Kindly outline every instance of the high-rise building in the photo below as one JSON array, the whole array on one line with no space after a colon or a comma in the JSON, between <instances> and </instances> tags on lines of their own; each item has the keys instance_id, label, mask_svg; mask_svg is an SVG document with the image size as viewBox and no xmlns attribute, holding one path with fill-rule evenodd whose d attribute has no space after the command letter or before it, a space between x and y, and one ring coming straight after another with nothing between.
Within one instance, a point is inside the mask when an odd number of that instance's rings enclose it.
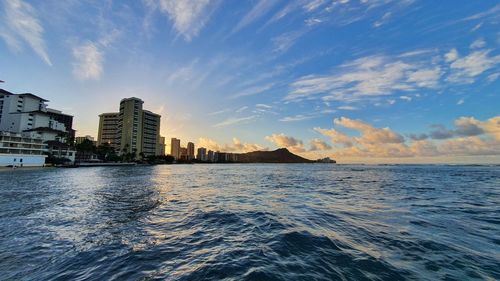
<instances>
[{"instance_id":1,"label":"high-rise building","mask_svg":"<svg viewBox=\"0 0 500 281\"><path fill-rule=\"evenodd\" d=\"M165 156L165 137L161 136L160 135L158 144L157 148L157 152L156 155L161 156Z\"/></svg>"},{"instance_id":2,"label":"high-rise building","mask_svg":"<svg viewBox=\"0 0 500 281\"><path fill-rule=\"evenodd\" d=\"M214 156L214 151L210 150L209 150L207 154L207 161L212 162L214 162L215 159L214 158L215 154Z\"/></svg>"},{"instance_id":3,"label":"high-rise building","mask_svg":"<svg viewBox=\"0 0 500 281\"><path fill-rule=\"evenodd\" d=\"M141 153L145 156L153 156L159 154L160 128L160 124L161 116L152 112L143 109L143 100L133 97L120 100L119 113L106 113L99 115L100 117L98 140L98 146L107 143L114 147L119 154L133 153L138 157Z\"/></svg>"},{"instance_id":4,"label":"high-rise building","mask_svg":"<svg viewBox=\"0 0 500 281\"><path fill-rule=\"evenodd\" d=\"M80 144L86 140L90 141L95 145L96 143L94 139L95 138L89 135L85 135L87 136L83 136L77 137L75 139L75 144Z\"/></svg>"},{"instance_id":5,"label":"high-rise building","mask_svg":"<svg viewBox=\"0 0 500 281\"><path fill-rule=\"evenodd\" d=\"M180 150L180 159L185 161L188 160L188 151L186 147L181 147Z\"/></svg>"},{"instance_id":6,"label":"high-rise building","mask_svg":"<svg viewBox=\"0 0 500 281\"><path fill-rule=\"evenodd\" d=\"M117 135L118 133L117 141L117 145L121 154L132 153L137 155L141 152L142 144L143 113L142 111L143 101L137 98L133 97L131 98L122 99L120 103L119 117Z\"/></svg>"},{"instance_id":7,"label":"high-rise building","mask_svg":"<svg viewBox=\"0 0 500 281\"><path fill-rule=\"evenodd\" d=\"M100 121L99 119L99 124L97 146L107 144L116 149L118 149L117 142L117 133L119 117L119 113L104 113L99 115Z\"/></svg>"},{"instance_id":8,"label":"high-rise building","mask_svg":"<svg viewBox=\"0 0 500 281\"><path fill-rule=\"evenodd\" d=\"M187 147L187 160L193 160L195 157L195 150L194 143L190 142L188 142Z\"/></svg>"},{"instance_id":9,"label":"high-rise building","mask_svg":"<svg viewBox=\"0 0 500 281\"><path fill-rule=\"evenodd\" d=\"M0 131L16 133L21 133L26 137L48 141L55 140L65 142L70 139L70 134L68 130L72 130L72 116L64 114L59 111L47 108L47 100L30 93L14 94L6 90L0 89ZM68 119L63 122L57 120Z\"/></svg>"},{"instance_id":10,"label":"high-rise building","mask_svg":"<svg viewBox=\"0 0 500 281\"><path fill-rule=\"evenodd\" d=\"M143 115L142 146L142 153L146 156L150 156L161 155L158 149L160 138L160 122L161 116L150 111L144 110Z\"/></svg>"},{"instance_id":11,"label":"high-rise building","mask_svg":"<svg viewBox=\"0 0 500 281\"><path fill-rule=\"evenodd\" d=\"M197 149L197 154L196 159L200 161L207 161L207 152L206 148L202 147L201 147Z\"/></svg>"},{"instance_id":12,"label":"high-rise building","mask_svg":"<svg viewBox=\"0 0 500 281\"><path fill-rule=\"evenodd\" d=\"M180 139L174 138L172 138L171 141L171 152L170 154L177 160L179 160L181 155L180 152L181 152L180 145Z\"/></svg>"}]
</instances>

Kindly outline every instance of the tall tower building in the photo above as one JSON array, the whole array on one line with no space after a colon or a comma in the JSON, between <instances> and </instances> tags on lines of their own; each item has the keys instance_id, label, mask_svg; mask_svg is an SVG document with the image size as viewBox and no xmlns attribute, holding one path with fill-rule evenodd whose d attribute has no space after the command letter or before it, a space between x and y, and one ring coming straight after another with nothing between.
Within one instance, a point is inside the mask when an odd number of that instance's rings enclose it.
<instances>
[{"instance_id":1,"label":"tall tower building","mask_svg":"<svg viewBox=\"0 0 500 281\"><path fill-rule=\"evenodd\" d=\"M195 157L195 150L194 143L190 142L188 142L187 147L187 159L189 160L193 160Z\"/></svg>"},{"instance_id":2,"label":"tall tower building","mask_svg":"<svg viewBox=\"0 0 500 281\"><path fill-rule=\"evenodd\" d=\"M180 159L180 140L176 138L172 138L171 141L171 156L173 156L176 160Z\"/></svg>"},{"instance_id":3,"label":"tall tower building","mask_svg":"<svg viewBox=\"0 0 500 281\"><path fill-rule=\"evenodd\" d=\"M165 137L161 136L160 135L159 140L157 147L157 151L156 155L161 156L165 156Z\"/></svg>"},{"instance_id":4,"label":"tall tower building","mask_svg":"<svg viewBox=\"0 0 500 281\"><path fill-rule=\"evenodd\" d=\"M112 148L118 149L117 145L117 133L119 117L119 113L104 113L99 115L99 124L97 144L98 146L100 145L109 144Z\"/></svg>"},{"instance_id":5,"label":"tall tower building","mask_svg":"<svg viewBox=\"0 0 500 281\"><path fill-rule=\"evenodd\" d=\"M118 134L117 140L120 153L134 153L137 155L141 152L142 144L143 115L142 109L143 101L137 98L132 97L132 98L121 99L120 106L119 117L117 134Z\"/></svg>"},{"instance_id":6,"label":"tall tower building","mask_svg":"<svg viewBox=\"0 0 500 281\"><path fill-rule=\"evenodd\" d=\"M146 156L150 156L161 155L159 150L157 152L160 139L160 122L161 116L152 112L145 110L144 109L142 118L143 122L142 139L142 152Z\"/></svg>"}]
</instances>

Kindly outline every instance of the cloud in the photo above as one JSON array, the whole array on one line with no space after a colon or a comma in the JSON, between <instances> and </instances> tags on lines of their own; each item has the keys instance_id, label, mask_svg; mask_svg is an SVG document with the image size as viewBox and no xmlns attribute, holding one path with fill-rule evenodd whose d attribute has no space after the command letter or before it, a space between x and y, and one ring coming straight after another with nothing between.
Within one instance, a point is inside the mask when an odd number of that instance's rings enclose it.
<instances>
[{"instance_id":1,"label":"cloud","mask_svg":"<svg viewBox=\"0 0 500 281\"><path fill-rule=\"evenodd\" d=\"M357 130L360 136L351 136L333 129L314 128L314 130L326 136L330 137L333 144L333 157L339 158L385 158L418 157L459 156L490 155L500 155L500 116L496 116L482 122L472 117L461 117L455 120L455 129L450 130L441 125L435 125L430 133L410 134L408 142L399 134L387 128L376 128L367 123L357 120L353 120L346 118L335 119L334 123L344 128ZM435 140L428 140L429 136Z\"/></svg>"},{"instance_id":2,"label":"cloud","mask_svg":"<svg viewBox=\"0 0 500 281\"><path fill-rule=\"evenodd\" d=\"M392 14L392 12L386 12L382 17L381 19L373 23L373 25L376 29L377 28L381 26L387 22L391 16Z\"/></svg>"},{"instance_id":3,"label":"cloud","mask_svg":"<svg viewBox=\"0 0 500 281\"><path fill-rule=\"evenodd\" d=\"M248 96L256 95L264 92L272 88L274 84L273 83L269 83L264 85L258 86L254 86L247 88L243 90L238 93L234 94L231 98L238 98Z\"/></svg>"},{"instance_id":4,"label":"cloud","mask_svg":"<svg viewBox=\"0 0 500 281\"><path fill-rule=\"evenodd\" d=\"M465 84L474 82L474 78L488 70L493 68L500 64L500 55L490 56L491 50L479 50L473 52L466 56L461 58L457 58L450 66L451 70L451 73L447 80L452 82Z\"/></svg>"},{"instance_id":5,"label":"cloud","mask_svg":"<svg viewBox=\"0 0 500 281\"><path fill-rule=\"evenodd\" d=\"M464 104L465 100L462 98L458 100L456 104L459 105L460 105Z\"/></svg>"},{"instance_id":6,"label":"cloud","mask_svg":"<svg viewBox=\"0 0 500 281\"><path fill-rule=\"evenodd\" d=\"M99 80L103 71L103 56L96 43L89 42L79 46L74 47L72 53L75 60L73 64L73 74L77 79L84 80Z\"/></svg>"},{"instance_id":7,"label":"cloud","mask_svg":"<svg viewBox=\"0 0 500 281\"><path fill-rule=\"evenodd\" d=\"M455 61L458 58L459 54L458 56L458 51L454 48L455 49L451 49L448 53L445 54L445 58L446 62L451 62Z\"/></svg>"},{"instance_id":8,"label":"cloud","mask_svg":"<svg viewBox=\"0 0 500 281\"><path fill-rule=\"evenodd\" d=\"M292 122L305 120L314 118L317 115L305 115L300 114L292 116L287 116L280 119L279 120L279 121L284 122Z\"/></svg>"},{"instance_id":9,"label":"cloud","mask_svg":"<svg viewBox=\"0 0 500 281\"><path fill-rule=\"evenodd\" d=\"M330 145L323 141L318 139L314 139L310 141L310 147L309 151L323 151L332 149L332 147Z\"/></svg>"},{"instance_id":10,"label":"cloud","mask_svg":"<svg viewBox=\"0 0 500 281\"><path fill-rule=\"evenodd\" d=\"M293 137L286 136L286 135L282 133L280 134L273 134L270 136L266 136L265 139L273 143L277 146L280 147L284 147L295 153L301 153L306 151L306 150L302 141L297 139Z\"/></svg>"},{"instance_id":11,"label":"cloud","mask_svg":"<svg viewBox=\"0 0 500 281\"><path fill-rule=\"evenodd\" d=\"M231 33L235 33L249 25L269 12L279 1L277 0L259 0L255 6L244 16L234 28Z\"/></svg>"},{"instance_id":12,"label":"cloud","mask_svg":"<svg viewBox=\"0 0 500 281\"><path fill-rule=\"evenodd\" d=\"M23 42L29 45L34 52L46 63L50 66L53 66L48 55L43 37L44 30L39 20L35 9L29 4L20 0L9 0L7 1L3 1L4 5L4 14L3 14L0 26L0 35L11 49L15 51L21 51Z\"/></svg>"},{"instance_id":13,"label":"cloud","mask_svg":"<svg viewBox=\"0 0 500 281\"><path fill-rule=\"evenodd\" d=\"M346 110L351 111L358 110L358 108L353 106L340 106L338 107L337 108L337 109L342 110Z\"/></svg>"},{"instance_id":14,"label":"cloud","mask_svg":"<svg viewBox=\"0 0 500 281\"><path fill-rule=\"evenodd\" d=\"M307 33L307 30L303 30L287 32L276 37L272 39L273 44L274 46L274 50L272 51L279 53L283 53L287 51L288 49L294 45L296 41L306 33Z\"/></svg>"},{"instance_id":15,"label":"cloud","mask_svg":"<svg viewBox=\"0 0 500 281\"><path fill-rule=\"evenodd\" d=\"M219 144L215 141L211 139L207 138L199 138L197 145L199 147L204 147L209 150L225 152L246 152L259 151L268 150L268 148L263 147L258 144L243 143L237 138L233 138L232 143L230 144Z\"/></svg>"},{"instance_id":16,"label":"cloud","mask_svg":"<svg viewBox=\"0 0 500 281\"><path fill-rule=\"evenodd\" d=\"M439 67L425 68L419 62L405 61L400 58L395 59L383 56L371 56L358 59L352 62L347 63L339 67L336 72L330 75L311 75L305 76L295 81L290 85L291 90L285 98L288 101L299 101L305 99L314 99L319 96L324 100L349 101L356 101L364 97L373 97L391 95L398 91L411 91L424 88L433 88L437 86L438 82L441 77L442 73Z\"/></svg>"},{"instance_id":17,"label":"cloud","mask_svg":"<svg viewBox=\"0 0 500 281\"><path fill-rule=\"evenodd\" d=\"M148 1L148 6L159 9L163 13L165 13L173 23L175 29L179 34L183 36L186 41L190 41L197 36L200 31L208 21L212 13L218 5L218 1L206 0L159 0L157 1Z\"/></svg>"},{"instance_id":18,"label":"cloud","mask_svg":"<svg viewBox=\"0 0 500 281\"><path fill-rule=\"evenodd\" d=\"M482 48L486 45L486 41L485 43L484 39L479 39L475 41L470 45L471 50L472 49L475 49Z\"/></svg>"},{"instance_id":19,"label":"cloud","mask_svg":"<svg viewBox=\"0 0 500 281\"><path fill-rule=\"evenodd\" d=\"M412 101L412 98L408 96L400 96L399 98L402 100L409 102Z\"/></svg>"},{"instance_id":20,"label":"cloud","mask_svg":"<svg viewBox=\"0 0 500 281\"><path fill-rule=\"evenodd\" d=\"M251 116L236 118L232 117L225 120L221 122L216 124L212 127L217 128L218 128L230 126L240 124L246 124L255 121L258 117L258 115L253 115Z\"/></svg>"}]
</instances>

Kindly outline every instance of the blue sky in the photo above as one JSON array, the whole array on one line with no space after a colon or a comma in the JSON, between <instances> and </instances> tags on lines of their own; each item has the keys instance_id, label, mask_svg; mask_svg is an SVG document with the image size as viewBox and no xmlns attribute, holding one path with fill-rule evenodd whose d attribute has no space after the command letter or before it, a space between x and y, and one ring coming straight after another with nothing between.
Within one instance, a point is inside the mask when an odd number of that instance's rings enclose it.
<instances>
[{"instance_id":1,"label":"blue sky","mask_svg":"<svg viewBox=\"0 0 500 281\"><path fill-rule=\"evenodd\" d=\"M14 92L33 92L50 100L50 106L75 115L75 125L79 135L96 135L99 113L117 110L120 98L135 96L145 100L145 107L162 115L162 134L168 138L176 137L215 149L238 151L283 147L310 158L330 156L345 162L500 162L500 3L496 1L341 0L335 1L320 0L188 1L155 0L133 1L38 1L2 0L0 14L0 79L5 81L2 87Z\"/></svg>"}]
</instances>

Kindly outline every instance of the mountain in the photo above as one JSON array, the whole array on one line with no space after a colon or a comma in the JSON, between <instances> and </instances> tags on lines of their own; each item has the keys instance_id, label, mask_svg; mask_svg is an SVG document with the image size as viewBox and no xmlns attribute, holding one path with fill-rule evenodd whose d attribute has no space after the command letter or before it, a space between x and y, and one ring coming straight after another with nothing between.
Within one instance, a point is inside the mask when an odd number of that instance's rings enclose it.
<instances>
[{"instance_id":1,"label":"mountain","mask_svg":"<svg viewBox=\"0 0 500 281\"><path fill-rule=\"evenodd\" d=\"M240 154L238 156L238 162L249 163L312 163L313 161L304 158L299 156L292 153L286 148L282 148L272 151L257 151Z\"/></svg>"}]
</instances>

